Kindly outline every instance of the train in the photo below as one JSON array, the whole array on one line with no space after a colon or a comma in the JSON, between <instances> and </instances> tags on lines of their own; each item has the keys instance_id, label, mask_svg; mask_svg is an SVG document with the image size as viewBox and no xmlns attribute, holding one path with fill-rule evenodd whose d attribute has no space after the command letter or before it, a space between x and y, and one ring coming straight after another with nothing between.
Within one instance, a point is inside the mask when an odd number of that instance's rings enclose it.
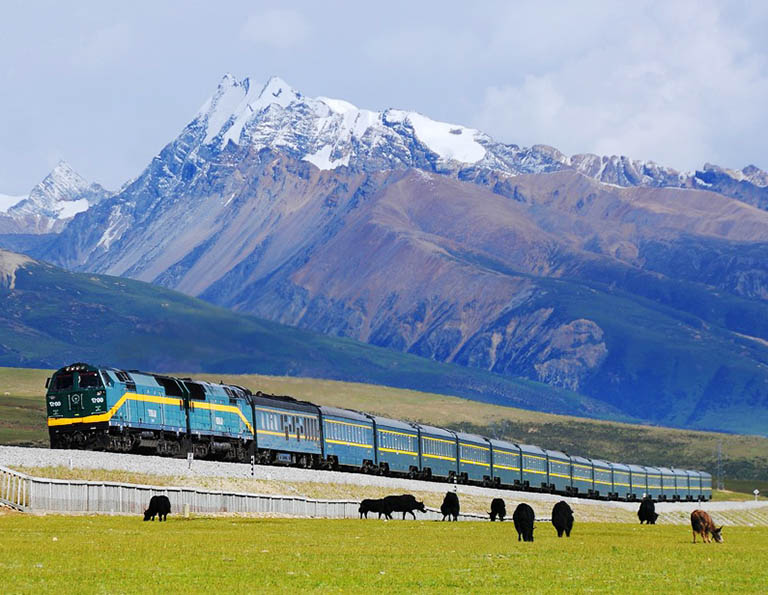
<instances>
[{"instance_id":1,"label":"train","mask_svg":"<svg viewBox=\"0 0 768 595\"><path fill-rule=\"evenodd\" d=\"M647 497L655 501L710 501L713 480L708 472L612 462L572 455L563 452L350 410L321 405L285 396L253 392L243 386L76 363L58 369L46 382L47 418L51 448L72 448L181 457L207 458L225 461L347 471L520 490L527 490L598 499L634 501Z\"/></svg>"}]
</instances>

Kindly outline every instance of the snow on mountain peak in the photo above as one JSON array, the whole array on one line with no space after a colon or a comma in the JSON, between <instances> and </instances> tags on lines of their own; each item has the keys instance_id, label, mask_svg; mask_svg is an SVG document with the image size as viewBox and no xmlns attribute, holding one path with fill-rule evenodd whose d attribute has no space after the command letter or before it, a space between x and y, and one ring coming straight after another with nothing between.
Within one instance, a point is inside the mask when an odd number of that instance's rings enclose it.
<instances>
[{"instance_id":1,"label":"snow on mountain peak","mask_svg":"<svg viewBox=\"0 0 768 595\"><path fill-rule=\"evenodd\" d=\"M484 158L486 150L477 140L479 132L469 128L435 121L418 113L396 110L381 112L361 109L347 101L325 97L307 98L278 77L271 77L258 92L248 84L248 79L240 81L226 74L212 98L205 103L195 120L205 125L203 144L214 144L223 149L228 143L287 148L292 153L322 169L330 169L349 164L352 158L369 156L383 145L394 143L401 147L402 159L389 156L388 160L408 163L412 152L408 146L416 142L442 160L473 164Z\"/></svg>"},{"instance_id":2,"label":"snow on mountain peak","mask_svg":"<svg viewBox=\"0 0 768 595\"><path fill-rule=\"evenodd\" d=\"M33 188L28 197L20 197L18 201L7 209L7 215L18 220L30 217L46 222L43 226L52 229L58 221L68 220L110 194L97 184L91 184L76 172L72 168L67 162L61 160L45 178Z\"/></svg>"}]
</instances>

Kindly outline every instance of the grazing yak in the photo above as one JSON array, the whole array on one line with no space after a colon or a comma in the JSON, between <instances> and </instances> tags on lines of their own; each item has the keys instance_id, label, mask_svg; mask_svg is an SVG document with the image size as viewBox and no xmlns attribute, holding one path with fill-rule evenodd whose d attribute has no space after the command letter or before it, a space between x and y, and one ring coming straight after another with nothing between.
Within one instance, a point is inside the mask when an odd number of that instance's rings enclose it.
<instances>
[{"instance_id":1,"label":"grazing yak","mask_svg":"<svg viewBox=\"0 0 768 595\"><path fill-rule=\"evenodd\" d=\"M655 524L659 515L655 511L655 505L652 499L648 497L646 497L641 501L639 509L637 514L641 524L645 523L650 524Z\"/></svg>"},{"instance_id":2,"label":"grazing yak","mask_svg":"<svg viewBox=\"0 0 768 595\"><path fill-rule=\"evenodd\" d=\"M419 511L425 513L426 509L422 501L417 501L415 497L409 494L403 494L405 495L388 496L383 499L385 506L388 506L392 512L403 512L403 521L407 513L410 513L415 521L416 517L413 511Z\"/></svg>"},{"instance_id":3,"label":"grazing yak","mask_svg":"<svg viewBox=\"0 0 768 595\"><path fill-rule=\"evenodd\" d=\"M157 515L160 522L167 520L167 516L171 511L171 505L167 496L163 495L155 495L150 500L148 509L144 511L144 521L153 521Z\"/></svg>"},{"instance_id":4,"label":"grazing yak","mask_svg":"<svg viewBox=\"0 0 768 595\"><path fill-rule=\"evenodd\" d=\"M535 517L535 513L531 506L525 503L521 503L516 508L513 514L513 522L518 535L518 541L534 542L533 536Z\"/></svg>"},{"instance_id":5,"label":"grazing yak","mask_svg":"<svg viewBox=\"0 0 768 595\"><path fill-rule=\"evenodd\" d=\"M709 514L702 510L694 510L691 514L691 523L693 534L693 543L696 543L696 538L697 532L701 537L703 542L710 543L712 537L718 543L723 543L723 538L721 532L723 527L716 528L715 524Z\"/></svg>"},{"instance_id":6,"label":"grazing yak","mask_svg":"<svg viewBox=\"0 0 768 595\"><path fill-rule=\"evenodd\" d=\"M569 538L574 522L573 512L569 505L564 501L561 500L554 505L552 512L552 523L556 530L558 537L562 537L564 532Z\"/></svg>"},{"instance_id":7,"label":"grazing yak","mask_svg":"<svg viewBox=\"0 0 768 595\"><path fill-rule=\"evenodd\" d=\"M458 497L456 493L450 491L447 492L441 505L440 510L443 516L443 522L447 518L456 522L460 511L460 506Z\"/></svg>"},{"instance_id":8,"label":"grazing yak","mask_svg":"<svg viewBox=\"0 0 768 595\"><path fill-rule=\"evenodd\" d=\"M361 503L359 508L360 518L368 518L368 513L373 512L378 513L378 518L380 519L383 513L386 519L392 519L391 513L393 512L391 506L383 499L364 499Z\"/></svg>"},{"instance_id":9,"label":"grazing yak","mask_svg":"<svg viewBox=\"0 0 768 595\"><path fill-rule=\"evenodd\" d=\"M495 521L497 517L500 521L504 521L506 514L506 508L504 500L500 498L494 498L491 503L491 510L489 514L491 522Z\"/></svg>"}]
</instances>

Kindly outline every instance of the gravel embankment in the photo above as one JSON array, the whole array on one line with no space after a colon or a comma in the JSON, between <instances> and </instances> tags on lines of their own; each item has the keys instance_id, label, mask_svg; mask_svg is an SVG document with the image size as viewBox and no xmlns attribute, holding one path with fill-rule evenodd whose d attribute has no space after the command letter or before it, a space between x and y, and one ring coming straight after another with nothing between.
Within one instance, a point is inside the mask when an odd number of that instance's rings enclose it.
<instances>
[{"instance_id":1,"label":"gravel embankment","mask_svg":"<svg viewBox=\"0 0 768 595\"><path fill-rule=\"evenodd\" d=\"M275 482L293 492L301 492L301 483L327 484L329 494L313 496L332 498L359 498L360 490L385 489L398 493L407 492L433 493L432 500L453 486L444 483L375 476L353 473L266 466L255 466L251 476L251 465L198 460L193 461L190 469L187 460L160 457L87 451L0 446L0 465L7 467L58 467L115 471L163 476L179 477L187 486L199 477L201 484L208 484L207 478L229 478L240 481L237 485L247 485L247 480L255 480L262 485L266 482ZM475 503L488 502L495 497L504 498L508 504L524 501L529 502L537 511L537 516L546 516L551 504L562 499L567 499L581 520L636 522L637 503L596 501L527 492L491 489L472 486L458 485L456 491ZM718 522L743 525L768 525L768 501L756 501L690 503L686 502L657 504L656 509L660 514L659 522L680 524L687 523L691 511L698 508L711 512ZM476 507L486 506L478 503Z\"/></svg>"}]
</instances>

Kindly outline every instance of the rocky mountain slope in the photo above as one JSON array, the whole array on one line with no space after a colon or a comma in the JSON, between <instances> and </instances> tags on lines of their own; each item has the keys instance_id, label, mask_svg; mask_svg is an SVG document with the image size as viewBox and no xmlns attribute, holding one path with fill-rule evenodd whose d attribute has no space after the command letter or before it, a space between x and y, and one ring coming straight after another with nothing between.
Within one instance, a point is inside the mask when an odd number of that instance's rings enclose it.
<instances>
[{"instance_id":1,"label":"rocky mountain slope","mask_svg":"<svg viewBox=\"0 0 768 595\"><path fill-rule=\"evenodd\" d=\"M275 375L294 375L317 378L340 379L468 396L485 401L547 411L561 410L593 417L630 418L612 407L569 391L528 381L436 362L345 339L329 337L232 312L176 292L133 280L89 274L70 273L19 254L0 250L0 298L4 307L0 313L0 366L57 368L75 360L154 371L178 371L223 373L249 371Z\"/></svg>"},{"instance_id":2,"label":"rocky mountain slope","mask_svg":"<svg viewBox=\"0 0 768 595\"><path fill-rule=\"evenodd\" d=\"M33 188L28 196L14 197L0 194L0 234L34 234L55 233L61 231L72 218L112 194L98 184L88 182L78 174L65 161L60 161L54 169L38 184Z\"/></svg>"},{"instance_id":3,"label":"rocky mountain slope","mask_svg":"<svg viewBox=\"0 0 768 595\"><path fill-rule=\"evenodd\" d=\"M762 431L768 418L768 393L764 372L768 357L768 222L766 173L750 166L739 172L708 166L691 174L621 157L565 156L551 147L503 145L482 132L398 110L371 113L339 100L307 98L276 78L261 89L228 76L177 139L167 145L134 182L73 220L49 246L29 246L30 252L71 269L115 274L163 285L238 310L292 325L509 376L521 376L587 394L634 417L681 426Z\"/></svg>"}]
</instances>

